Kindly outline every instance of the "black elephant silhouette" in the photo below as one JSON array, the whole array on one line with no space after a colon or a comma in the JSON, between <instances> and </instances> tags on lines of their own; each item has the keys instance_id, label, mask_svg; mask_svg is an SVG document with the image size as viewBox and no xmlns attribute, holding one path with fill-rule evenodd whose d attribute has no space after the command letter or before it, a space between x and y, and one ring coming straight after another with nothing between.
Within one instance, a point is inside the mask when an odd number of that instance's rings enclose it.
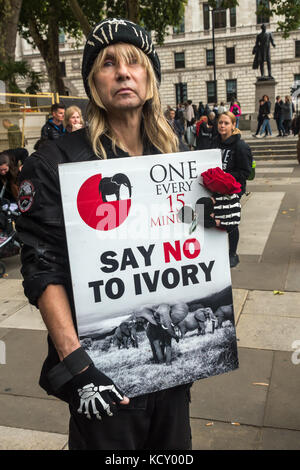
<instances>
[{"instance_id":1,"label":"black elephant silhouette","mask_svg":"<svg viewBox=\"0 0 300 470\"><path fill-rule=\"evenodd\" d=\"M99 193L101 194L103 202L107 202L106 196L111 195L115 195L118 202L120 199L120 190L122 185L128 188L129 192L129 197L131 197L132 191L132 187L129 179L126 175L121 173L118 173L111 177L106 177L102 178L99 184Z\"/></svg>"}]
</instances>

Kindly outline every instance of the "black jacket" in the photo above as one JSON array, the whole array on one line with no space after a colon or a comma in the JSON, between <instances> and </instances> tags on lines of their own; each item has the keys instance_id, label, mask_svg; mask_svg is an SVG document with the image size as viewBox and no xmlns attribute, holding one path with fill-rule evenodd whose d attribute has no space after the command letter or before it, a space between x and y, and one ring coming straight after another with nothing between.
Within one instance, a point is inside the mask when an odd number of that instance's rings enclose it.
<instances>
[{"instance_id":1,"label":"black jacket","mask_svg":"<svg viewBox=\"0 0 300 470\"><path fill-rule=\"evenodd\" d=\"M271 102L269 101L267 101L263 103L262 108L262 115L263 119L268 119L268 115L270 114L271 110Z\"/></svg>"},{"instance_id":2,"label":"black jacket","mask_svg":"<svg viewBox=\"0 0 300 470\"><path fill-rule=\"evenodd\" d=\"M27 158L23 167L20 177L20 191L19 206L22 214L17 221L17 229L19 236L23 243L21 255L24 292L30 303L37 306L38 299L49 284L55 284L64 285L68 295L73 317L74 324L76 329L76 320L69 262L67 252L67 246L58 173L58 165L62 163L68 163L98 160L91 147L86 129L81 129L54 141L48 141L36 152ZM59 362L59 358L51 339L48 334L48 355L42 369L40 381L40 385L50 394L54 394L47 377L48 371ZM118 157L130 157L127 153L116 147L116 155L112 148L111 140L104 136L101 141L107 153L107 158ZM160 153L152 144L144 143L144 155L156 154ZM188 150L186 146L180 143L180 151Z\"/></svg>"},{"instance_id":3,"label":"black jacket","mask_svg":"<svg viewBox=\"0 0 300 470\"><path fill-rule=\"evenodd\" d=\"M252 169L252 153L248 144L242 140L240 134L233 135L223 142L219 135L213 140L212 148L220 148L222 152L222 170L231 174L242 186L240 195L244 194L246 187L246 181L250 174Z\"/></svg>"},{"instance_id":4,"label":"black jacket","mask_svg":"<svg viewBox=\"0 0 300 470\"><path fill-rule=\"evenodd\" d=\"M274 111L274 119L278 119L282 114L282 110L283 102L282 100L278 101L280 102L276 101Z\"/></svg>"},{"instance_id":5,"label":"black jacket","mask_svg":"<svg viewBox=\"0 0 300 470\"><path fill-rule=\"evenodd\" d=\"M199 150L210 149L212 144L212 128L207 127L207 126L206 122L202 121L199 127L196 124L196 149Z\"/></svg>"},{"instance_id":6,"label":"black jacket","mask_svg":"<svg viewBox=\"0 0 300 470\"><path fill-rule=\"evenodd\" d=\"M42 128L41 131L41 139L44 140L54 140L64 135L66 131L65 130L62 124L58 126L54 123L52 119L49 119Z\"/></svg>"}]
</instances>

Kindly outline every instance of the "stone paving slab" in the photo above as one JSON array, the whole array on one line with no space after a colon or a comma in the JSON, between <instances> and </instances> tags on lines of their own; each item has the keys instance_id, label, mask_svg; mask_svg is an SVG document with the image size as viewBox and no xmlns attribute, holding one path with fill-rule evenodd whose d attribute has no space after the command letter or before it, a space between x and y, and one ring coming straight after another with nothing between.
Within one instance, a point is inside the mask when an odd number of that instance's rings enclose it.
<instances>
[{"instance_id":1,"label":"stone paving slab","mask_svg":"<svg viewBox=\"0 0 300 470\"><path fill-rule=\"evenodd\" d=\"M191 419L192 437L192 446L193 450L255 450L259 444L261 431L259 427L241 425L239 426L228 423L220 422L216 421L209 425L213 421L209 421L200 419Z\"/></svg>"},{"instance_id":2,"label":"stone paving slab","mask_svg":"<svg viewBox=\"0 0 300 470\"><path fill-rule=\"evenodd\" d=\"M263 192L259 192L252 194L252 196L243 207L243 214L240 225L240 238L238 250L239 254L256 255L261 255L267 242L271 229L276 217L284 196L285 192L273 192L267 194ZM266 211L266 206L269 209Z\"/></svg>"},{"instance_id":3,"label":"stone paving slab","mask_svg":"<svg viewBox=\"0 0 300 470\"><path fill-rule=\"evenodd\" d=\"M15 428L0 426L0 450L61 450L65 448L68 440L68 436L61 434L44 432Z\"/></svg>"},{"instance_id":4,"label":"stone paving slab","mask_svg":"<svg viewBox=\"0 0 300 470\"><path fill-rule=\"evenodd\" d=\"M237 267L231 270L232 284L234 288L242 288L252 290L279 290L283 291L285 288L286 279L288 272L288 259L285 264L278 264L275 257L271 263L271 261L262 263L245 263L241 262Z\"/></svg>"},{"instance_id":5,"label":"stone paving slab","mask_svg":"<svg viewBox=\"0 0 300 470\"><path fill-rule=\"evenodd\" d=\"M8 299L4 300L4 299L0 300L0 326L2 326L1 323L2 322L8 318L9 316L14 314L23 307L27 304L27 300L25 298L17 300L12 299Z\"/></svg>"},{"instance_id":6,"label":"stone paving slab","mask_svg":"<svg viewBox=\"0 0 300 470\"><path fill-rule=\"evenodd\" d=\"M254 348L259 350L292 351L292 345L295 340L300 340L300 318L270 315L261 315L245 314L243 313L240 318L237 327L237 335L239 339L239 346L246 348Z\"/></svg>"},{"instance_id":7,"label":"stone paving slab","mask_svg":"<svg viewBox=\"0 0 300 470\"><path fill-rule=\"evenodd\" d=\"M3 278L5 279L0 279L0 303L4 298L5 300L10 299L18 300L20 299L24 299L24 292L22 284L22 280L11 279Z\"/></svg>"},{"instance_id":8,"label":"stone paving slab","mask_svg":"<svg viewBox=\"0 0 300 470\"><path fill-rule=\"evenodd\" d=\"M269 384L272 369L273 355L273 351L263 351L247 349L239 347L238 353L240 366L237 370L224 374L197 381L192 387L191 418L199 418L213 421L236 422L247 425L262 426L264 418L264 412L268 391L268 386L262 385L254 385L254 383L265 383Z\"/></svg>"},{"instance_id":9,"label":"stone paving slab","mask_svg":"<svg viewBox=\"0 0 300 470\"><path fill-rule=\"evenodd\" d=\"M300 432L283 429L262 428L261 441L259 445L258 450L300 450Z\"/></svg>"},{"instance_id":10,"label":"stone paving slab","mask_svg":"<svg viewBox=\"0 0 300 470\"><path fill-rule=\"evenodd\" d=\"M233 295L234 314L235 318L235 324L237 324L241 313L248 294L248 290L244 289L232 289Z\"/></svg>"},{"instance_id":11,"label":"stone paving slab","mask_svg":"<svg viewBox=\"0 0 300 470\"><path fill-rule=\"evenodd\" d=\"M6 365L0 365L0 393L4 393L16 395L48 398L47 394L39 387L38 383L42 364L47 353L47 349L46 332L16 329L10 329L3 338L6 346Z\"/></svg>"},{"instance_id":12,"label":"stone paving slab","mask_svg":"<svg viewBox=\"0 0 300 470\"><path fill-rule=\"evenodd\" d=\"M42 399L23 396L7 395L0 394L0 400L1 418L0 426L15 427L39 431L52 432L60 434L68 434L69 418L69 412L68 405L61 401L54 399Z\"/></svg>"},{"instance_id":13,"label":"stone paving slab","mask_svg":"<svg viewBox=\"0 0 300 470\"><path fill-rule=\"evenodd\" d=\"M191 419L191 423L193 440L193 450L300 450L300 432L283 429L278 429L240 425L240 426L222 422L210 422L206 420L196 419Z\"/></svg>"},{"instance_id":14,"label":"stone paving slab","mask_svg":"<svg viewBox=\"0 0 300 470\"><path fill-rule=\"evenodd\" d=\"M40 313L38 309L31 305L27 303L20 309L15 313L8 318L0 322L0 327L13 328L27 329L36 330L46 330L46 327L43 321Z\"/></svg>"},{"instance_id":15,"label":"stone paving slab","mask_svg":"<svg viewBox=\"0 0 300 470\"><path fill-rule=\"evenodd\" d=\"M243 315L248 314L261 315L284 316L300 318L300 292L284 292L281 296L270 291L260 291L256 290L249 292L243 310Z\"/></svg>"},{"instance_id":16,"label":"stone paving slab","mask_svg":"<svg viewBox=\"0 0 300 470\"><path fill-rule=\"evenodd\" d=\"M272 375L272 379L269 391L266 407L264 421L264 425L274 427L300 431L300 411L299 402L300 380L300 334L298 337L298 353L295 353L293 357L291 353L275 351ZM291 359L298 359L298 364L294 364Z\"/></svg>"},{"instance_id":17,"label":"stone paving slab","mask_svg":"<svg viewBox=\"0 0 300 470\"><path fill-rule=\"evenodd\" d=\"M293 255L290 260L289 267L284 287L286 290L295 291L300 291L300 243L295 243L293 244L294 248ZM297 233L297 238L298 238L300 234ZM295 233L296 235L296 230Z\"/></svg>"}]
</instances>

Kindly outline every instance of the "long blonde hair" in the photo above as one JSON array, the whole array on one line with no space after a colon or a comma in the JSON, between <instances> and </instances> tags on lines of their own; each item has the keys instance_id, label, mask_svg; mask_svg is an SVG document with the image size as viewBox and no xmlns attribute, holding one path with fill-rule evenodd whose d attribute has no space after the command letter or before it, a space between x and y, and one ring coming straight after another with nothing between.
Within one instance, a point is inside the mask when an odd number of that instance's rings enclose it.
<instances>
[{"instance_id":1,"label":"long blonde hair","mask_svg":"<svg viewBox=\"0 0 300 470\"><path fill-rule=\"evenodd\" d=\"M162 153L170 153L178 151L179 144L177 137L169 124L163 114L158 90L158 86L154 71L149 58L138 48L130 44L119 43L114 45L115 49L115 56L117 63L121 60L128 64L135 60L140 64L146 68L148 83L147 97L142 110L143 118L143 125L144 133L152 144ZM97 92L94 81L94 75L101 67L105 59L107 52L107 48L104 48L99 54L94 63L88 78L88 83L91 93L92 98L88 106L88 113L89 131L92 147L96 155L100 158L107 158L106 152L100 140L102 135L104 134L111 138L114 151L116 145L126 151L122 143L117 139L109 125L106 109Z\"/></svg>"},{"instance_id":2,"label":"long blonde hair","mask_svg":"<svg viewBox=\"0 0 300 470\"><path fill-rule=\"evenodd\" d=\"M69 120L72 115L76 112L79 114L80 119L80 123L83 127L84 123L81 110L80 108L74 105L75 106L71 106L66 109L64 119L64 127L67 127L69 124Z\"/></svg>"},{"instance_id":3,"label":"long blonde hair","mask_svg":"<svg viewBox=\"0 0 300 470\"><path fill-rule=\"evenodd\" d=\"M228 111L223 111L218 117L218 122L222 115L224 115L230 118L231 121L234 126L234 128L232 134L232 135L241 134L240 130L237 128L236 127L236 118L234 114L232 112Z\"/></svg>"}]
</instances>

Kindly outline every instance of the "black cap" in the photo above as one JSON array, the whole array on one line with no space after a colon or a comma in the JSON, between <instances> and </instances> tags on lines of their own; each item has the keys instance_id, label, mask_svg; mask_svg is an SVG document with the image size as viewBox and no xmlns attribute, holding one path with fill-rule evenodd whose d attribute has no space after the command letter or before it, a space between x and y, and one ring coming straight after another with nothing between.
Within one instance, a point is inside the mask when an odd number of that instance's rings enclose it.
<instances>
[{"instance_id":1,"label":"black cap","mask_svg":"<svg viewBox=\"0 0 300 470\"><path fill-rule=\"evenodd\" d=\"M88 96L91 97L88 82L88 77L94 63L94 62L100 51L110 45L122 42L131 44L139 48L148 56L152 63L157 78L160 83L161 77L160 62L152 41L148 33L140 26L130 21L123 19L107 18L95 26L93 30L89 35L86 42L83 54L82 69L82 74L85 90Z\"/></svg>"}]
</instances>

